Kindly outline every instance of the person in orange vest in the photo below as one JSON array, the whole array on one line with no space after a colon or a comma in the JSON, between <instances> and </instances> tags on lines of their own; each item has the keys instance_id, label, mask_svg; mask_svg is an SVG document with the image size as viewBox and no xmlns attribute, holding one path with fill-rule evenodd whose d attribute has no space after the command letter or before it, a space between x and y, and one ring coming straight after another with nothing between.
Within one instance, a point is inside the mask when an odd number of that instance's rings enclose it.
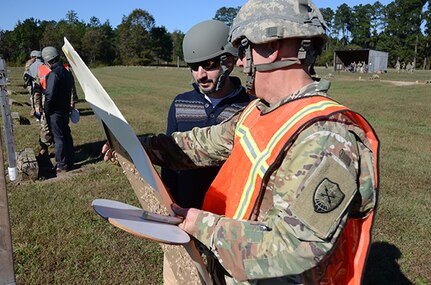
<instances>
[{"instance_id":1,"label":"person in orange vest","mask_svg":"<svg viewBox=\"0 0 431 285\"><path fill-rule=\"evenodd\" d=\"M48 149L53 143L53 139L48 126L43 110L44 101L43 93L46 88L46 77L52 70L45 64L41 64L36 67L37 69L35 78L34 83L34 101L36 108L35 117L39 119L40 125L39 144L41 148L39 152L42 155L47 154ZM74 109L76 104L79 100L75 84L74 84L71 91L71 110ZM71 68L65 63L62 65L72 74Z\"/></svg>"},{"instance_id":2,"label":"person in orange vest","mask_svg":"<svg viewBox=\"0 0 431 285\"><path fill-rule=\"evenodd\" d=\"M49 46L42 49L42 55L45 65L39 67L40 84L42 88L44 97L44 114L49 130L49 132L52 136L54 143L55 160L56 164L54 168L57 174L67 171L73 168L74 147L71 132L69 125L69 117L72 104L71 100L71 96L74 85L74 79L72 74L63 64L60 60L60 55L58 51L55 47Z\"/></svg>"},{"instance_id":3,"label":"person in orange vest","mask_svg":"<svg viewBox=\"0 0 431 285\"><path fill-rule=\"evenodd\" d=\"M258 98L232 117L218 125L184 132L175 132L170 137L162 134L142 136L140 140L153 163L174 169L196 168L211 165L222 165L221 169L206 193L202 209L180 207L173 203L172 208L176 214L185 218L179 226L201 243L209 258L217 258L224 269L224 279L220 282L214 278L216 284L361 284L369 248L378 195L378 175L379 141L371 126L362 116L327 96L330 83L324 80L313 81L308 68L314 63L326 40L326 25L318 8L311 1L275 0L249 0L239 11L230 30L229 41L240 49L240 55L237 64L247 76L247 90ZM102 149L106 161L112 157L112 150L106 144ZM220 276L216 271L211 276Z\"/></svg>"}]
</instances>

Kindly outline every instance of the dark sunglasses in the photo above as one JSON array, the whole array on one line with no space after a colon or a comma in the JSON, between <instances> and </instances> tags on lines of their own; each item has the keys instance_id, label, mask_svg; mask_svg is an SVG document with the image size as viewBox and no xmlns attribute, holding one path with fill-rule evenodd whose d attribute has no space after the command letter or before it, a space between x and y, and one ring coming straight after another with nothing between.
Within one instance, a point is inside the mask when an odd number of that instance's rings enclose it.
<instances>
[{"instance_id":1,"label":"dark sunglasses","mask_svg":"<svg viewBox=\"0 0 431 285\"><path fill-rule=\"evenodd\" d=\"M195 63L188 63L189 67L194 71L198 71L199 67L201 67L207 71L218 69L220 66L220 59L218 58L213 58L211 59Z\"/></svg>"}]
</instances>

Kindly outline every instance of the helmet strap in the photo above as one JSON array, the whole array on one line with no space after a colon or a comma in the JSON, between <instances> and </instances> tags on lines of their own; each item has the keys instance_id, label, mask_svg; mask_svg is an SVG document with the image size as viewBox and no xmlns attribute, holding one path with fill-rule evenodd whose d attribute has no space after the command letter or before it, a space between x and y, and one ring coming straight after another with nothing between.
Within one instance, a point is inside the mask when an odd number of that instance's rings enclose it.
<instances>
[{"instance_id":1,"label":"helmet strap","mask_svg":"<svg viewBox=\"0 0 431 285\"><path fill-rule=\"evenodd\" d=\"M221 87L223 87L227 77L229 76L230 72L229 68L227 66L227 55L225 54L220 56L220 75L217 81L217 83L214 92L210 92L212 93L217 92L223 88Z\"/></svg>"},{"instance_id":2,"label":"helmet strap","mask_svg":"<svg viewBox=\"0 0 431 285\"><path fill-rule=\"evenodd\" d=\"M255 65L255 69L258 71L269 71L278 69L298 64L298 58L289 58L281 60L275 62L264 64L257 64Z\"/></svg>"},{"instance_id":3,"label":"helmet strap","mask_svg":"<svg viewBox=\"0 0 431 285\"><path fill-rule=\"evenodd\" d=\"M244 68L244 72L247 76L246 83L246 89L249 91L253 90L254 85L254 81L256 69L253 64L252 56L251 47L250 43L247 38L243 38L241 41L241 49L243 50L245 59L246 59L246 64Z\"/></svg>"},{"instance_id":4,"label":"helmet strap","mask_svg":"<svg viewBox=\"0 0 431 285\"><path fill-rule=\"evenodd\" d=\"M298 64L306 63L309 67L315 60L317 55L317 51L312 48L312 44L310 39L305 39L301 41L300 46L297 57L288 58L274 62L265 64L256 64L255 67L257 71L269 71L287 67Z\"/></svg>"}]
</instances>

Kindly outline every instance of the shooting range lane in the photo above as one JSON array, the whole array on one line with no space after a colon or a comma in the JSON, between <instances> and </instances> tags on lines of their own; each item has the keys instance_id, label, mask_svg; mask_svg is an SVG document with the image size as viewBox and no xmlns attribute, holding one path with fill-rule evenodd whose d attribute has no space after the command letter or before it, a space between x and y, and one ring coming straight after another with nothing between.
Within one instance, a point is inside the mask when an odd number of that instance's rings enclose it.
<instances>
[{"instance_id":1,"label":"shooting range lane","mask_svg":"<svg viewBox=\"0 0 431 285\"><path fill-rule=\"evenodd\" d=\"M153 241L169 244L187 244L190 240L190 236L176 225L175 225L147 220L143 218L144 210L131 205L130 205L117 201L105 199L96 199L91 203L95 212L115 226L121 229L137 236L143 238Z\"/></svg>"}]
</instances>

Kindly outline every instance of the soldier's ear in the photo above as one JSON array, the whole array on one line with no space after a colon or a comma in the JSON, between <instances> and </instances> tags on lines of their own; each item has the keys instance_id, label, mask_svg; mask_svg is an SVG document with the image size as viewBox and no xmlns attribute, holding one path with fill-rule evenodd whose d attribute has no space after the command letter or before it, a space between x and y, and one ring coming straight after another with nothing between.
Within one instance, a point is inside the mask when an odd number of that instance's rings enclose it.
<instances>
[{"instance_id":1,"label":"soldier's ear","mask_svg":"<svg viewBox=\"0 0 431 285\"><path fill-rule=\"evenodd\" d=\"M266 57L272 61L273 62L277 60L279 55L279 50L281 41L273 41L269 43L268 44L267 53Z\"/></svg>"}]
</instances>

